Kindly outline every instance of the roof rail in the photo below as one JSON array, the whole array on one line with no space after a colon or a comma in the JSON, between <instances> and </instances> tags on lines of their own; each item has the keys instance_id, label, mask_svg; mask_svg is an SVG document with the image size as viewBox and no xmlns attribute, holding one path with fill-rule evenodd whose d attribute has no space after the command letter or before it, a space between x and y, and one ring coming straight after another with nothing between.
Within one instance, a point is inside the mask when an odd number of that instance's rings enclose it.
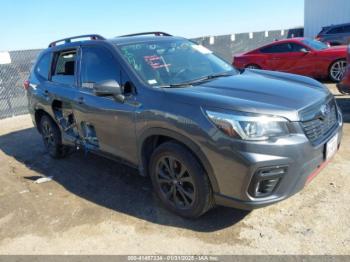
<instances>
[{"instance_id":1,"label":"roof rail","mask_svg":"<svg viewBox=\"0 0 350 262\"><path fill-rule=\"evenodd\" d=\"M55 41L50 43L49 46L49 47L53 47L56 46L57 43L62 42L67 43L71 43L71 40L75 39L84 38L90 38L92 40L106 40L105 38L97 34L88 34L86 35L82 35L66 38Z\"/></svg>"},{"instance_id":2,"label":"roof rail","mask_svg":"<svg viewBox=\"0 0 350 262\"><path fill-rule=\"evenodd\" d=\"M131 34L119 36L120 37L126 37L135 36L148 35L163 36L171 36L173 35L163 32L156 31L152 32L146 32Z\"/></svg>"}]
</instances>

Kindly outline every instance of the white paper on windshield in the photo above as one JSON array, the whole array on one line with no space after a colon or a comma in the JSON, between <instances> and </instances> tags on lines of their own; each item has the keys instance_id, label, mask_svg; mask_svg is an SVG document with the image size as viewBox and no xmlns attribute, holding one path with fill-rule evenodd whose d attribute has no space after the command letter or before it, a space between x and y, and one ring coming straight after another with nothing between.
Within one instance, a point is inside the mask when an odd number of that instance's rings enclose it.
<instances>
[{"instance_id":1,"label":"white paper on windshield","mask_svg":"<svg viewBox=\"0 0 350 262\"><path fill-rule=\"evenodd\" d=\"M157 84L157 81L154 79L150 80L148 80L148 83L151 84Z\"/></svg>"},{"instance_id":2,"label":"white paper on windshield","mask_svg":"<svg viewBox=\"0 0 350 262\"><path fill-rule=\"evenodd\" d=\"M199 52L203 54L210 54L213 52L211 51L205 47L201 45L192 45L193 48Z\"/></svg>"}]
</instances>

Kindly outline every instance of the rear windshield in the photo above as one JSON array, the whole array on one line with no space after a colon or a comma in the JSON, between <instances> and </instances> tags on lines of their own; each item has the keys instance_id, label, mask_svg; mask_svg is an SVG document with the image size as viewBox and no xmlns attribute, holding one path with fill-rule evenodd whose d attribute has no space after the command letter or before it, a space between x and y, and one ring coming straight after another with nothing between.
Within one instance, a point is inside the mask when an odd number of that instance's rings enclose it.
<instances>
[{"instance_id":1,"label":"rear windshield","mask_svg":"<svg viewBox=\"0 0 350 262\"><path fill-rule=\"evenodd\" d=\"M322 28L323 29L319 32L318 36L319 35L326 33L326 32L329 28L330 27L326 27Z\"/></svg>"}]
</instances>

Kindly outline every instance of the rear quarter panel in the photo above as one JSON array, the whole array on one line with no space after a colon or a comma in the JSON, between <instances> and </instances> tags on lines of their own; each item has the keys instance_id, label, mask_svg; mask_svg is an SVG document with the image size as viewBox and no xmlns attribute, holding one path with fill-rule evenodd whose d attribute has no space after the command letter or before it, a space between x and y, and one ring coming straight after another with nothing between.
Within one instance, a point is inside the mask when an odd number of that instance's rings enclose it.
<instances>
[{"instance_id":1,"label":"rear quarter panel","mask_svg":"<svg viewBox=\"0 0 350 262\"><path fill-rule=\"evenodd\" d=\"M332 64L334 62L337 60L346 58L346 53L342 51L329 51L325 50L327 51L320 51L315 54L316 58L315 64L316 63L317 63L316 72L318 76L323 77L327 77L329 73L329 68Z\"/></svg>"}]
</instances>

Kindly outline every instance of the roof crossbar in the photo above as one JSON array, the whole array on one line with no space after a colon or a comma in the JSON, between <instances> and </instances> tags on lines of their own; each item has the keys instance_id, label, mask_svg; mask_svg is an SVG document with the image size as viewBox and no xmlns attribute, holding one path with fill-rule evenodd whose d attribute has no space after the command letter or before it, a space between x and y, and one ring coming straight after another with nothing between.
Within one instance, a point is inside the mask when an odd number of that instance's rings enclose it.
<instances>
[{"instance_id":1,"label":"roof crossbar","mask_svg":"<svg viewBox=\"0 0 350 262\"><path fill-rule=\"evenodd\" d=\"M86 35L82 35L66 38L55 41L50 43L49 46L49 47L53 47L57 45L57 43L62 42L67 43L71 43L71 40L75 39L84 38L90 38L90 40L106 40L105 38L97 34L88 34Z\"/></svg>"},{"instance_id":2,"label":"roof crossbar","mask_svg":"<svg viewBox=\"0 0 350 262\"><path fill-rule=\"evenodd\" d=\"M152 32L146 32L131 34L119 36L120 37L128 37L135 36L148 35L163 36L173 36L169 34L164 32L154 31Z\"/></svg>"}]
</instances>

